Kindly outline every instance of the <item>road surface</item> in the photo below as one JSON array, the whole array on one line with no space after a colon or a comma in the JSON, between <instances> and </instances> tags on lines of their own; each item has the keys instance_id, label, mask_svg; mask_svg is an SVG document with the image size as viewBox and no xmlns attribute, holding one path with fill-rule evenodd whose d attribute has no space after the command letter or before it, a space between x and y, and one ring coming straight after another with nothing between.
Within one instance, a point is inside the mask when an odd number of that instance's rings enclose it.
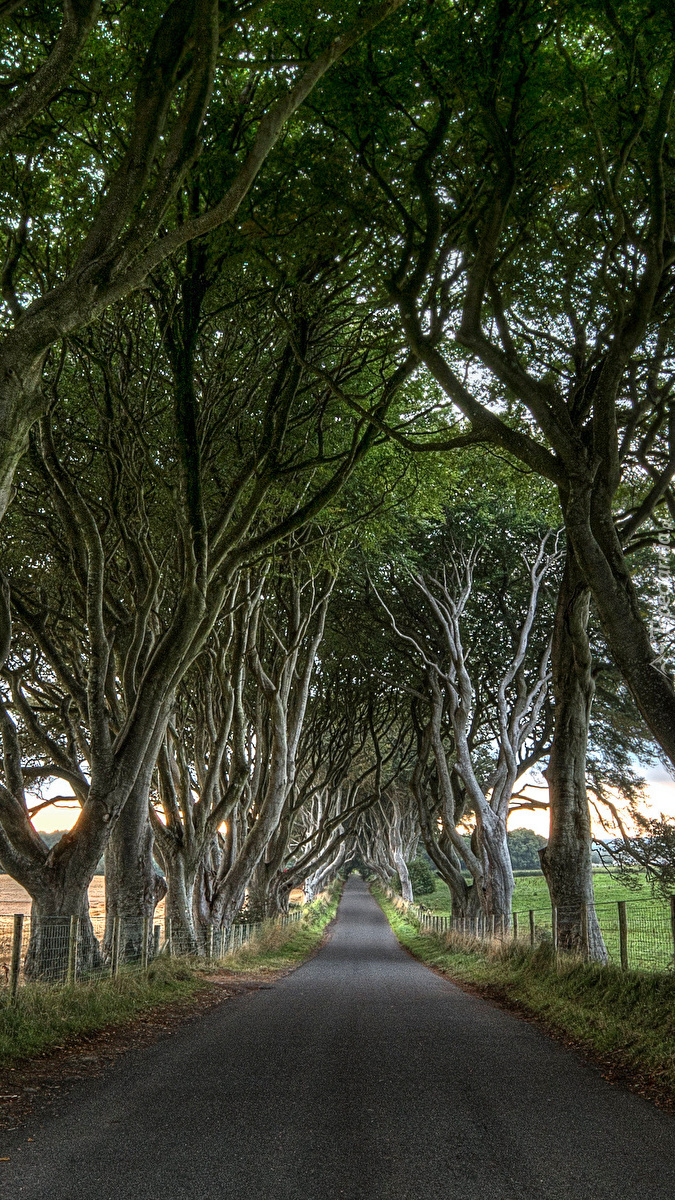
<instances>
[{"instance_id":1,"label":"road surface","mask_svg":"<svg viewBox=\"0 0 675 1200\"><path fill-rule=\"evenodd\" d=\"M0 1195L27 1200L390 1200L671 1200L675 1195L675 1120L638 1097L606 1083L595 1070L533 1026L459 990L409 957L398 945L382 913L359 878L350 877L330 941L314 959L269 988L229 1002L154 1045L128 1053L102 1077L76 1083L57 1114L4 1141L11 1162L0 1164Z\"/></svg>"}]
</instances>

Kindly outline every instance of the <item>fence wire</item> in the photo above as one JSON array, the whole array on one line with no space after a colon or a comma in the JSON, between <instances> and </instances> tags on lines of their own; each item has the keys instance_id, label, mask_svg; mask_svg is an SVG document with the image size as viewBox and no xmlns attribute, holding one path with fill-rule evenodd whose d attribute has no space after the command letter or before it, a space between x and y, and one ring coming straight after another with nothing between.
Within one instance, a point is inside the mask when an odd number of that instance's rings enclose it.
<instances>
[{"instance_id":1,"label":"fence wire","mask_svg":"<svg viewBox=\"0 0 675 1200\"><path fill-rule=\"evenodd\" d=\"M12 917L0 916L0 978L13 992L27 982L65 983L116 975L120 969L144 969L159 956L196 956L207 961L219 961L239 950L272 926L283 926L301 920L302 908L294 908L287 914L275 919L257 923L235 922L228 930L207 926L199 931L199 941L189 938L166 917L154 921L148 918L116 919L109 923L107 932L105 917L79 918L59 915L32 919L21 914Z\"/></svg>"},{"instance_id":2,"label":"fence wire","mask_svg":"<svg viewBox=\"0 0 675 1200\"><path fill-rule=\"evenodd\" d=\"M626 969L654 972L666 972L675 969L675 900L637 899L583 906L514 911L509 918L496 918L483 915L461 916L433 913L421 905L408 903L390 889L386 889L389 897L399 910L410 915L418 922L421 932L440 933L451 932L468 941L500 939L537 946L547 943L562 952L569 950L596 959L601 957L603 943L608 961Z\"/></svg>"}]
</instances>

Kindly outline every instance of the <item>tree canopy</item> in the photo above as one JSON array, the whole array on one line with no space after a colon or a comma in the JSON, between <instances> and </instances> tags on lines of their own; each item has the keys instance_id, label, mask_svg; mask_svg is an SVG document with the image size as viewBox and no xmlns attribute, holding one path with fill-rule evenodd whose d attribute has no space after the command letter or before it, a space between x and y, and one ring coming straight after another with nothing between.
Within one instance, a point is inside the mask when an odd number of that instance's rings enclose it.
<instances>
[{"instance_id":1,"label":"tree canopy","mask_svg":"<svg viewBox=\"0 0 675 1200\"><path fill-rule=\"evenodd\" d=\"M672 106L675 82L673 5L637 0L397 0L345 5L88 0L35 4L2 5L4 77L0 81L0 227L4 241L0 320L0 511L4 544L0 604L0 864L30 891L36 918L76 915L87 925L87 884L105 853L108 926L103 947L89 934L81 951L91 964L110 953L111 921L150 918L162 890L186 950L204 949L207 926L229 927L239 911L276 912L299 885L310 894L355 859L413 896L421 846L450 886L456 911L510 919L513 872L525 841L508 833L508 816L521 806L550 807L551 833L541 856L563 944L605 954L593 912L591 810L605 821L642 799L640 766L675 755L673 531L675 512ZM35 831L37 812L59 788L81 806L74 829L48 847ZM40 974L39 935L30 956Z\"/></svg>"}]
</instances>

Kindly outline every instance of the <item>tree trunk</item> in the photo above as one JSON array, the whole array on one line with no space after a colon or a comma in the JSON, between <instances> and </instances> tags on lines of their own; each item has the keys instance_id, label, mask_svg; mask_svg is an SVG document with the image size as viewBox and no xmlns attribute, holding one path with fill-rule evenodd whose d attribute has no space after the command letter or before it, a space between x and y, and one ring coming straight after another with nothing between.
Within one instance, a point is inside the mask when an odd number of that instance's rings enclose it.
<instances>
[{"instance_id":1,"label":"tree trunk","mask_svg":"<svg viewBox=\"0 0 675 1200\"><path fill-rule=\"evenodd\" d=\"M480 857L487 862L484 873L484 910L487 916L503 921L505 930L510 930L514 887L514 878L508 845L506 821L496 815L493 827L489 831L484 825L477 833L481 851Z\"/></svg>"},{"instance_id":2,"label":"tree trunk","mask_svg":"<svg viewBox=\"0 0 675 1200\"><path fill-rule=\"evenodd\" d=\"M167 891L165 905L166 918L171 920L172 943L176 952L186 954L197 954L199 949L194 920L193 906L196 872L190 865L180 847L176 846L171 852L163 851L162 857L166 875Z\"/></svg>"},{"instance_id":3,"label":"tree trunk","mask_svg":"<svg viewBox=\"0 0 675 1200\"><path fill-rule=\"evenodd\" d=\"M602 513L599 499L594 502L595 510L592 521L590 488L580 488L578 496L573 494L564 503L566 528L584 578L590 590L611 655L627 684L638 708L653 735L671 761L675 765L675 690L672 679L666 674L650 641L649 632L640 612L640 605L614 524L611 513Z\"/></svg>"},{"instance_id":4,"label":"tree trunk","mask_svg":"<svg viewBox=\"0 0 675 1200\"><path fill-rule=\"evenodd\" d=\"M145 918L149 946L152 933L152 920L156 906L166 892L166 884L156 870L153 857L154 837L150 824L148 809L150 788L154 766L154 753L147 755L121 814L112 831L105 853L106 922L104 948L107 955L111 953L114 918L118 918L120 942L120 962L140 962Z\"/></svg>"},{"instance_id":5,"label":"tree trunk","mask_svg":"<svg viewBox=\"0 0 675 1200\"><path fill-rule=\"evenodd\" d=\"M50 893L43 893L32 901L30 935L24 970L27 978L51 983L64 981L68 970L70 924L72 916L79 916L77 964L78 978L102 967L103 963L99 945L94 933L89 911L88 887L65 887Z\"/></svg>"},{"instance_id":6,"label":"tree trunk","mask_svg":"<svg viewBox=\"0 0 675 1200\"><path fill-rule=\"evenodd\" d=\"M249 886L269 840L276 828L283 806L283 795L279 795L271 804L265 806L245 840L235 861L218 887L213 903L214 921L217 927L229 928L243 902L246 890Z\"/></svg>"},{"instance_id":7,"label":"tree trunk","mask_svg":"<svg viewBox=\"0 0 675 1200\"><path fill-rule=\"evenodd\" d=\"M65 978L68 962L68 933L71 916L80 918L78 970L85 973L100 968L103 962L98 942L94 934L89 912L88 890L99 860L107 843L109 825L100 823L99 803L89 801L77 821L78 828L65 834L50 852L45 862L21 876L20 881L31 896L32 902L30 939L25 966L26 975L31 978L57 980Z\"/></svg>"},{"instance_id":8,"label":"tree trunk","mask_svg":"<svg viewBox=\"0 0 675 1200\"><path fill-rule=\"evenodd\" d=\"M465 889L461 891L448 885L451 891L452 903L451 913L453 918L476 918L482 914L484 910L481 900L480 892L475 883L467 884Z\"/></svg>"},{"instance_id":9,"label":"tree trunk","mask_svg":"<svg viewBox=\"0 0 675 1200\"><path fill-rule=\"evenodd\" d=\"M550 891L552 905L558 909L558 938L561 949L582 951L584 936L582 913L585 904L588 915L588 953L595 961L607 961L607 955L595 912L591 853L591 830L586 784L586 760L589 722L594 690L587 626L589 613L589 595L572 551L569 546L557 604L553 640L552 663L555 716L554 738L546 774L550 800L550 832L548 845L540 852L541 865Z\"/></svg>"},{"instance_id":10,"label":"tree trunk","mask_svg":"<svg viewBox=\"0 0 675 1200\"><path fill-rule=\"evenodd\" d=\"M257 865L248 884L248 893L247 908L251 914L251 919L259 920L279 915L276 887L278 867L275 862L267 862L264 857Z\"/></svg>"},{"instance_id":11,"label":"tree trunk","mask_svg":"<svg viewBox=\"0 0 675 1200\"><path fill-rule=\"evenodd\" d=\"M401 896L407 902L412 903L414 898L412 886L407 866L401 853L396 851L393 856L396 869L398 873L401 887Z\"/></svg>"},{"instance_id":12,"label":"tree trunk","mask_svg":"<svg viewBox=\"0 0 675 1200\"><path fill-rule=\"evenodd\" d=\"M120 962L131 962L140 960L144 918L148 920L147 933L149 947L152 934L152 921L157 905L167 893L166 883L155 867L153 856L154 838L146 812L145 821L142 828L128 827L124 816L113 830L105 855L106 922L104 948L106 955L110 955L114 919L118 918L120 930Z\"/></svg>"}]
</instances>

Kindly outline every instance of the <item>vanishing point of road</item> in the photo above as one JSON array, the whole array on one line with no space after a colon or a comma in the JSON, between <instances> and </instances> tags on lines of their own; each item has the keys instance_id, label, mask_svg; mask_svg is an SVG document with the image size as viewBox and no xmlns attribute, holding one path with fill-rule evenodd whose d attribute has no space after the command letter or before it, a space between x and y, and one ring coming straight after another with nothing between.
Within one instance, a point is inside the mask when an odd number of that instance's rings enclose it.
<instances>
[{"instance_id":1,"label":"vanishing point of road","mask_svg":"<svg viewBox=\"0 0 675 1200\"><path fill-rule=\"evenodd\" d=\"M604 1081L597 1071L532 1025L460 990L408 956L399 946L382 913L359 878L349 878L330 940L315 958L272 986L227 1002L151 1046L129 1052L100 1078L81 1081L69 1092L58 1112L35 1123L29 1144L24 1130L11 1135L10 1162L0 1168L1 1196L28 1200L506 1200L671 1200L675 1195L675 1119L638 1097Z\"/></svg>"}]
</instances>

